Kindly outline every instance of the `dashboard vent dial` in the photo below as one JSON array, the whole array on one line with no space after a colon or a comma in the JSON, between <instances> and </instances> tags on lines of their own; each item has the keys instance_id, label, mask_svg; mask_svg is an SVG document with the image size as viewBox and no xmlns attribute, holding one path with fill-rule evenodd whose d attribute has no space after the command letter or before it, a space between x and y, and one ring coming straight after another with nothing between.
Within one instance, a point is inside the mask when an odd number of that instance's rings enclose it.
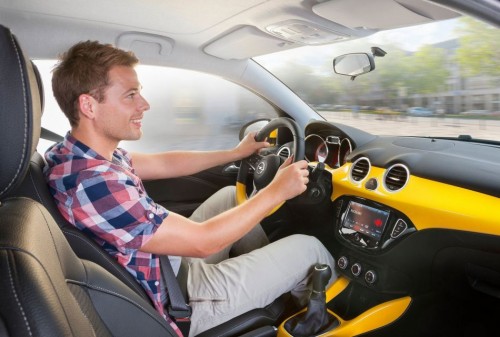
<instances>
[{"instance_id":1,"label":"dashboard vent dial","mask_svg":"<svg viewBox=\"0 0 500 337\"><path fill-rule=\"evenodd\" d=\"M351 167L350 176L353 181L358 182L364 179L368 174L370 170L371 166L370 162L367 157L363 157L356 160Z\"/></svg>"},{"instance_id":2,"label":"dashboard vent dial","mask_svg":"<svg viewBox=\"0 0 500 337\"><path fill-rule=\"evenodd\" d=\"M408 181L409 177L409 172L408 168L404 165L400 164L395 164L388 169L385 174L383 179L384 187L389 191L393 192L397 191L401 189L405 186Z\"/></svg>"}]
</instances>

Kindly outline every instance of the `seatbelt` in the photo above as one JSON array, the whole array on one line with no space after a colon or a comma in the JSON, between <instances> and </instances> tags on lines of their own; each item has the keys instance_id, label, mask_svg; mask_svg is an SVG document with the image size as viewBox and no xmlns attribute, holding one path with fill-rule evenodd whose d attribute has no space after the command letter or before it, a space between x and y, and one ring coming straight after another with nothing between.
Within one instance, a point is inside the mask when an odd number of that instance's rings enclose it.
<instances>
[{"instance_id":1,"label":"seatbelt","mask_svg":"<svg viewBox=\"0 0 500 337\"><path fill-rule=\"evenodd\" d=\"M169 258L165 255L160 255L160 265L168 296L167 311L169 315L173 317L183 333L187 336L189 331L190 325L191 307L185 302L187 302L181 290L175 274L173 271Z\"/></svg>"},{"instance_id":2,"label":"seatbelt","mask_svg":"<svg viewBox=\"0 0 500 337\"><path fill-rule=\"evenodd\" d=\"M41 129L41 133L40 137L43 139L50 140L50 141L59 142L63 141L64 137L49 130L43 127Z\"/></svg>"}]
</instances>

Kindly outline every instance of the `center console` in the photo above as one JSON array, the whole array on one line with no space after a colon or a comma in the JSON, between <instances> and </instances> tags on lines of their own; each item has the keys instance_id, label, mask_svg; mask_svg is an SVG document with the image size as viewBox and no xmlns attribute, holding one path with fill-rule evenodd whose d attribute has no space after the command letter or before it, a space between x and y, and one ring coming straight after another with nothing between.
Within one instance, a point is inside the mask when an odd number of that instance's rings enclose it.
<instances>
[{"instance_id":1,"label":"center console","mask_svg":"<svg viewBox=\"0 0 500 337\"><path fill-rule=\"evenodd\" d=\"M382 254L408 235L416 230L409 218L394 208L362 198L353 196L343 196L335 201L335 216L334 223L336 235L345 248L337 251L335 256L340 272L349 279L383 290L394 285L395 280L403 280L399 277L390 277L390 270L385 266L377 264L376 256Z\"/></svg>"},{"instance_id":2,"label":"center console","mask_svg":"<svg viewBox=\"0 0 500 337\"><path fill-rule=\"evenodd\" d=\"M390 207L362 198L350 196L345 196L336 201L335 206L336 210L335 215L336 216L335 223L337 233L344 241L357 248L364 251L376 252L384 249L388 247L399 239L416 230L409 219L402 213Z\"/></svg>"},{"instance_id":3,"label":"center console","mask_svg":"<svg viewBox=\"0 0 500 337\"><path fill-rule=\"evenodd\" d=\"M311 305L319 306L310 300L307 308L284 322L278 329L278 337L297 337L321 335L327 337L361 334L395 321L408 310L411 300L406 291L412 281L396 264L387 263L387 256L398 250L388 252L416 230L409 218L401 212L389 206L356 196L346 195L334 200L333 227L336 245L332 251L337 264L337 271L341 274L335 282L327 291L325 315L314 316L331 318L318 333L304 333L295 327L307 321Z\"/></svg>"}]
</instances>

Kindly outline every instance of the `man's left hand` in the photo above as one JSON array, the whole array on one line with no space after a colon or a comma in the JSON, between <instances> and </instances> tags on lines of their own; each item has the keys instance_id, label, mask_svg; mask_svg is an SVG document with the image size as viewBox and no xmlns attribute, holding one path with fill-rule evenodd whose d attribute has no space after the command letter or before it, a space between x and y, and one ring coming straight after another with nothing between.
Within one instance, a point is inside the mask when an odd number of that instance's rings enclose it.
<instances>
[{"instance_id":1,"label":"man's left hand","mask_svg":"<svg viewBox=\"0 0 500 337\"><path fill-rule=\"evenodd\" d=\"M238 155L240 159L242 159L250 156L258 151L263 148L269 147L271 145L267 141L257 142L255 139L256 132L252 132L247 134L235 148L234 150Z\"/></svg>"}]
</instances>

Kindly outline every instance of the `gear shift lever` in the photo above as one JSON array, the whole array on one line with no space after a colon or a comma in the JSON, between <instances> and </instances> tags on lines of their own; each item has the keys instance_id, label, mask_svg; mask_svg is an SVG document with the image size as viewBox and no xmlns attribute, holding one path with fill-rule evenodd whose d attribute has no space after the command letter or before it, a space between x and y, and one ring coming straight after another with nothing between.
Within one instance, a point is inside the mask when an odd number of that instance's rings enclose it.
<instances>
[{"instance_id":1,"label":"gear shift lever","mask_svg":"<svg viewBox=\"0 0 500 337\"><path fill-rule=\"evenodd\" d=\"M288 333L295 337L308 337L318 335L335 328L339 323L337 319L327 312L326 303L326 298L325 289L332 275L331 269L328 265L316 264L312 276L312 291L306 311L289 319L284 326Z\"/></svg>"},{"instance_id":2,"label":"gear shift lever","mask_svg":"<svg viewBox=\"0 0 500 337\"><path fill-rule=\"evenodd\" d=\"M331 268L327 265L326 265L319 264L315 265L312 277L312 288L313 294L310 296L313 296L315 292L316 293L324 293L327 285L332 275L332 273Z\"/></svg>"}]
</instances>

